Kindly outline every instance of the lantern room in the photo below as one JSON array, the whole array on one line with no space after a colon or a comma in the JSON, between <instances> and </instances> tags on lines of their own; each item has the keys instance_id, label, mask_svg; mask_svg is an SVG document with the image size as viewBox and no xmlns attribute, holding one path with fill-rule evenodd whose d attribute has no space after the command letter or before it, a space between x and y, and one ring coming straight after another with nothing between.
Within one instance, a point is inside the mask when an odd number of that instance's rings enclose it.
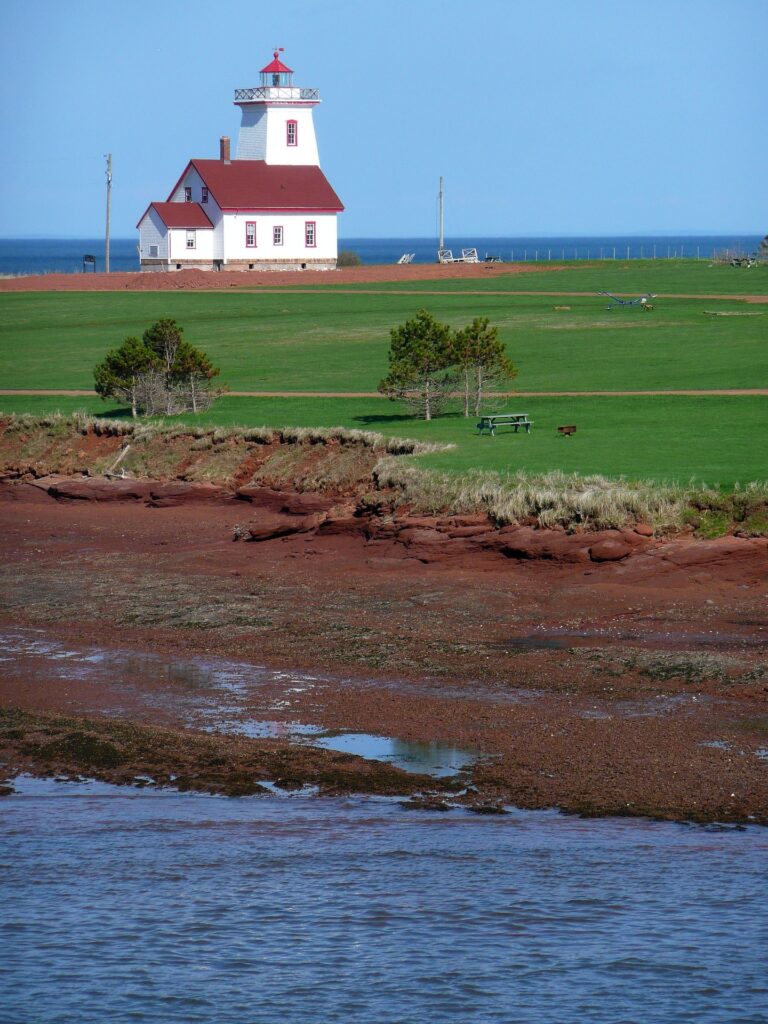
<instances>
[{"instance_id":1,"label":"lantern room","mask_svg":"<svg viewBox=\"0 0 768 1024\"><path fill-rule=\"evenodd\" d=\"M284 52L284 48L280 47L273 51L273 60L261 70L261 85L267 87L291 87L293 71L280 60L279 54Z\"/></svg>"}]
</instances>

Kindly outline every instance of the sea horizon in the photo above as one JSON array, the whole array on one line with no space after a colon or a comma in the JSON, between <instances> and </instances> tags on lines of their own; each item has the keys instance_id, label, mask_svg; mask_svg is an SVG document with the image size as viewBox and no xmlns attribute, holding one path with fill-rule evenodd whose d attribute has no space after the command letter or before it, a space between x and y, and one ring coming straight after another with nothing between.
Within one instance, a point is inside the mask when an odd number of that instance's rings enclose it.
<instances>
[{"instance_id":1,"label":"sea horizon","mask_svg":"<svg viewBox=\"0 0 768 1024\"><path fill-rule=\"evenodd\" d=\"M671 233L603 235L480 236L447 235L444 245L458 256L462 248L476 248L480 259L492 256L507 262L547 261L558 262L600 259L711 259L714 254L724 250L746 254L757 250L763 235L734 232L729 234L675 234ZM95 268L100 271L104 270L105 242L103 238L59 236L61 237L0 237L0 276L20 276L51 273L83 273L85 255L95 256ZM354 251L366 265L395 263L404 253L414 254L414 262L436 262L438 241L432 236L344 236L339 238L338 251ZM139 271L137 237L116 237L110 239L110 270L115 271Z\"/></svg>"}]
</instances>

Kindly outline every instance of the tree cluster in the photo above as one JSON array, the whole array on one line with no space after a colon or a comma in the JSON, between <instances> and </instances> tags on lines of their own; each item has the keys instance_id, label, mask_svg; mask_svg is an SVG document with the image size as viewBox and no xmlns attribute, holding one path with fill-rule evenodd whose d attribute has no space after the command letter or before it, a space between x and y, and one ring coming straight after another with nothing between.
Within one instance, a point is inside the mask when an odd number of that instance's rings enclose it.
<instances>
[{"instance_id":1,"label":"tree cluster","mask_svg":"<svg viewBox=\"0 0 768 1024\"><path fill-rule=\"evenodd\" d=\"M131 405L132 415L172 415L189 411L196 413L209 407L222 390L213 387L213 380L219 373L204 352L182 339L183 329L172 319L165 318L156 322L144 332L142 338L127 337L119 348L110 351L104 360L94 368L95 389L102 399L115 398Z\"/></svg>"},{"instance_id":2,"label":"tree cluster","mask_svg":"<svg viewBox=\"0 0 768 1024\"><path fill-rule=\"evenodd\" d=\"M484 317L476 318L463 329L456 331L434 319L430 313L422 309L410 320L392 330L388 375L379 383L378 390L391 399L402 401L418 416L428 420L438 413L456 393L461 395L464 416L479 415L487 395L515 378L518 372L506 354L503 342L498 337L498 330Z\"/></svg>"}]
</instances>

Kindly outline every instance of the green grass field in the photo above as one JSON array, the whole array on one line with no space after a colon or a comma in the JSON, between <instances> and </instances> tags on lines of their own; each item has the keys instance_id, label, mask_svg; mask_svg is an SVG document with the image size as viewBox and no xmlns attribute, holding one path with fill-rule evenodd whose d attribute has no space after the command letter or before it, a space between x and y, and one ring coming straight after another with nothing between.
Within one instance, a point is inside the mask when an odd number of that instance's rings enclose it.
<instances>
[{"instance_id":1,"label":"green grass field","mask_svg":"<svg viewBox=\"0 0 768 1024\"><path fill-rule=\"evenodd\" d=\"M759 295L768 292L768 266L763 265L747 269L712 264L704 260L635 260L571 261L559 264L562 269L551 269L557 265L553 249L553 261L528 264L537 267L538 273L513 274L468 280L452 278L441 281L414 281L406 284L394 283L353 286L358 288L427 290L538 291L630 292L640 294L647 292L701 295Z\"/></svg>"},{"instance_id":2,"label":"green grass field","mask_svg":"<svg viewBox=\"0 0 768 1024\"><path fill-rule=\"evenodd\" d=\"M632 308L607 311L605 300L595 295L558 299L544 295L515 295L515 289L605 290L692 293L766 291L768 272L672 261L608 263L484 281L423 282L409 290L377 284L378 294L347 294L325 284L308 293L286 289L270 293L0 293L0 387L23 389L90 389L94 364L129 334L139 334L157 318L171 316L184 326L187 339L206 349L232 390L372 392L386 371L390 329L422 307L457 327L482 314L495 322L520 373L514 387L522 391L595 391L750 388L767 386L768 307L732 299L658 299L651 314ZM512 398L498 403L493 411L527 411L536 424L532 435L477 437L473 422L451 414L427 424L407 417L401 407L382 399L223 398L205 419L214 423L356 427L455 444L454 451L426 458L427 464L462 471L473 468L580 471L685 482L692 478L725 486L768 477L763 441L768 403L766 397L683 397L663 395L638 397ZM107 414L115 405L90 398L2 396L3 410L41 412L82 408ZM556 435L557 424L576 422L578 434L569 440ZM471 294L481 285L506 294ZM439 291L434 295L412 294L420 288ZM571 310L555 311L553 305L569 305ZM711 317L706 311L737 314Z\"/></svg>"},{"instance_id":3,"label":"green grass field","mask_svg":"<svg viewBox=\"0 0 768 1024\"><path fill-rule=\"evenodd\" d=\"M608 311L598 296L568 299L561 303L544 296L446 294L433 296L340 294L319 289L311 294L151 293L57 293L0 295L0 380L6 388L81 389L93 387L92 368L108 350L163 316L171 316L184 326L186 338L207 351L232 389L251 391L279 390L372 391L386 371L390 328L425 306L438 318L459 327L475 316L486 315L495 323L520 374L515 385L521 390L650 390L753 387L766 384L764 349L768 326L768 306L716 300L656 300L654 312L644 313L637 307ZM704 310L749 314L711 317ZM569 311L554 311L554 304L570 305Z\"/></svg>"}]
</instances>

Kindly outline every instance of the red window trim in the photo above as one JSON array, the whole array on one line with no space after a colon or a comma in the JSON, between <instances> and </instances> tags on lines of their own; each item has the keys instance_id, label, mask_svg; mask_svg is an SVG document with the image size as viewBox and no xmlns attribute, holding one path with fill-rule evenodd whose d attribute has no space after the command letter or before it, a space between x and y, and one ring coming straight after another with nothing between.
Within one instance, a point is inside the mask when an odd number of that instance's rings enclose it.
<instances>
[{"instance_id":1,"label":"red window trim","mask_svg":"<svg viewBox=\"0 0 768 1024\"><path fill-rule=\"evenodd\" d=\"M317 236L316 221L305 221L305 247L310 248L316 247L317 243ZM313 240L311 243L307 241L310 225L312 229L312 236Z\"/></svg>"},{"instance_id":2,"label":"red window trim","mask_svg":"<svg viewBox=\"0 0 768 1024\"><path fill-rule=\"evenodd\" d=\"M257 240L256 221L246 221L245 228L245 246L248 248L253 248L257 247ZM252 228L252 242L249 242L249 228Z\"/></svg>"},{"instance_id":3,"label":"red window trim","mask_svg":"<svg viewBox=\"0 0 768 1024\"><path fill-rule=\"evenodd\" d=\"M290 147L296 147L298 144L298 122L294 119L289 119L286 123L286 145ZM293 135L293 141L291 141L291 127L292 125L294 130Z\"/></svg>"},{"instance_id":4,"label":"red window trim","mask_svg":"<svg viewBox=\"0 0 768 1024\"><path fill-rule=\"evenodd\" d=\"M282 246L284 243L284 225L273 225L273 246ZM275 231L279 229L281 233L279 242L275 241Z\"/></svg>"}]
</instances>

